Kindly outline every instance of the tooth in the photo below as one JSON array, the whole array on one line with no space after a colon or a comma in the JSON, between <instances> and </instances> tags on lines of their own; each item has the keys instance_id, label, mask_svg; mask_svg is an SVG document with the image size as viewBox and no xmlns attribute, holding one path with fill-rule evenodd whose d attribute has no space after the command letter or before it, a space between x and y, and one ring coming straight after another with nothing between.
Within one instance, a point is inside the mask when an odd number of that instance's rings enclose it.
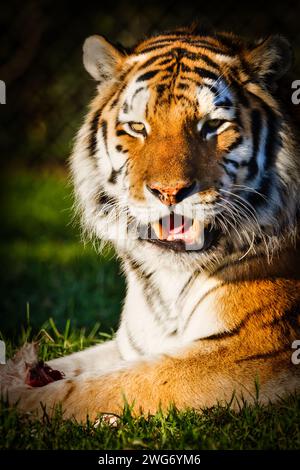
<instances>
[{"instance_id":1,"label":"tooth","mask_svg":"<svg viewBox=\"0 0 300 470\"><path fill-rule=\"evenodd\" d=\"M202 241L203 235L203 227L199 221L200 220L194 219L193 222L192 226L192 230L194 235L194 242L196 243L200 241Z\"/></svg>"},{"instance_id":2,"label":"tooth","mask_svg":"<svg viewBox=\"0 0 300 470\"><path fill-rule=\"evenodd\" d=\"M164 237L164 231L162 225L159 221L156 221L151 224L153 228L158 239L162 240L167 237Z\"/></svg>"}]
</instances>

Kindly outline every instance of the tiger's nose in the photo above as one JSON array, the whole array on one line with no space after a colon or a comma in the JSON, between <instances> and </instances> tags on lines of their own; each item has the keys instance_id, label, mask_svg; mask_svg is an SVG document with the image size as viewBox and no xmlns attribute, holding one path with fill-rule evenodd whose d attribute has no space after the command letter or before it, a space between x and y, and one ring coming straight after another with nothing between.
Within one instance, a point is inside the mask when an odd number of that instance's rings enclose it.
<instances>
[{"instance_id":1,"label":"tiger's nose","mask_svg":"<svg viewBox=\"0 0 300 470\"><path fill-rule=\"evenodd\" d=\"M153 182L146 186L148 190L164 204L169 206L176 204L180 202L192 194L196 186L196 182L185 181L181 181L171 185L166 186L158 182Z\"/></svg>"}]
</instances>

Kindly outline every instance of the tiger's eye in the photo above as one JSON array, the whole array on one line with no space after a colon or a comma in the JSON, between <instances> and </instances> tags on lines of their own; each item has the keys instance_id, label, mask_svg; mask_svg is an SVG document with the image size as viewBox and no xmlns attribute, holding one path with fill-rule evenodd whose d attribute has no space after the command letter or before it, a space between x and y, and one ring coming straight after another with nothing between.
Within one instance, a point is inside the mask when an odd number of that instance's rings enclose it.
<instances>
[{"instance_id":1,"label":"tiger's eye","mask_svg":"<svg viewBox=\"0 0 300 470\"><path fill-rule=\"evenodd\" d=\"M205 126L206 126L208 130L214 130L218 128L221 124L223 121L220 119L212 119L205 122Z\"/></svg>"},{"instance_id":2,"label":"tiger's eye","mask_svg":"<svg viewBox=\"0 0 300 470\"><path fill-rule=\"evenodd\" d=\"M205 138L209 136L209 134L213 134L225 121L221 119L212 119L208 120L204 123L202 128L201 131L202 136Z\"/></svg>"},{"instance_id":3,"label":"tiger's eye","mask_svg":"<svg viewBox=\"0 0 300 470\"><path fill-rule=\"evenodd\" d=\"M139 133L144 134L146 130L144 124L139 122L130 122L129 125L131 129L132 130L137 133Z\"/></svg>"}]
</instances>

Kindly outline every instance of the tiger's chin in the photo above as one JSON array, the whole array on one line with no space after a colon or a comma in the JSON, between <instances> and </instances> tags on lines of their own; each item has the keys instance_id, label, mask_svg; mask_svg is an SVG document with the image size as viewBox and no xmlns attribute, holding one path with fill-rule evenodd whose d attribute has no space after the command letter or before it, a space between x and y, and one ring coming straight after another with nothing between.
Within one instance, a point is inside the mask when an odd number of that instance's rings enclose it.
<instances>
[{"instance_id":1,"label":"tiger's chin","mask_svg":"<svg viewBox=\"0 0 300 470\"><path fill-rule=\"evenodd\" d=\"M171 213L171 215L160 219L147 225L141 226L139 238L158 247L163 250L171 250L177 252L185 252L190 253L201 252L205 252L216 247L221 234L221 230L207 222L202 222L197 219L191 219L175 213Z\"/></svg>"}]
</instances>

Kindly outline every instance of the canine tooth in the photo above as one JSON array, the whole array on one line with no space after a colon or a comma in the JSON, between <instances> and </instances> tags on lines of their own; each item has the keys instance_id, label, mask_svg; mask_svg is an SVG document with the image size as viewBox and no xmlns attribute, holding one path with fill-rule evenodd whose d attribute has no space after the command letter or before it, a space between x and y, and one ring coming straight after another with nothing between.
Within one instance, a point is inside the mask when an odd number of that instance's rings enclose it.
<instances>
[{"instance_id":1,"label":"canine tooth","mask_svg":"<svg viewBox=\"0 0 300 470\"><path fill-rule=\"evenodd\" d=\"M192 224L192 228L195 233L199 232L201 227L199 220L195 219L194 219Z\"/></svg>"},{"instance_id":2,"label":"canine tooth","mask_svg":"<svg viewBox=\"0 0 300 470\"><path fill-rule=\"evenodd\" d=\"M194 236L194 241L197 242L201 240L202 240L203 236L203 230L204 224L202 224L196 219L193 220L192 228Z\"/></svg>"},{"instance_id":3,"label":"canine tooth","mask_svg":"<svg viewBox=\"0 0 300 470\"><path fill-rule=\"evenodd\" d=\"M163 238L164 240L164 231L162 225L159 221L155 221L157 222L152 222L152 226L158 239L162 240Z\"/></svg>"}]
</instances>

